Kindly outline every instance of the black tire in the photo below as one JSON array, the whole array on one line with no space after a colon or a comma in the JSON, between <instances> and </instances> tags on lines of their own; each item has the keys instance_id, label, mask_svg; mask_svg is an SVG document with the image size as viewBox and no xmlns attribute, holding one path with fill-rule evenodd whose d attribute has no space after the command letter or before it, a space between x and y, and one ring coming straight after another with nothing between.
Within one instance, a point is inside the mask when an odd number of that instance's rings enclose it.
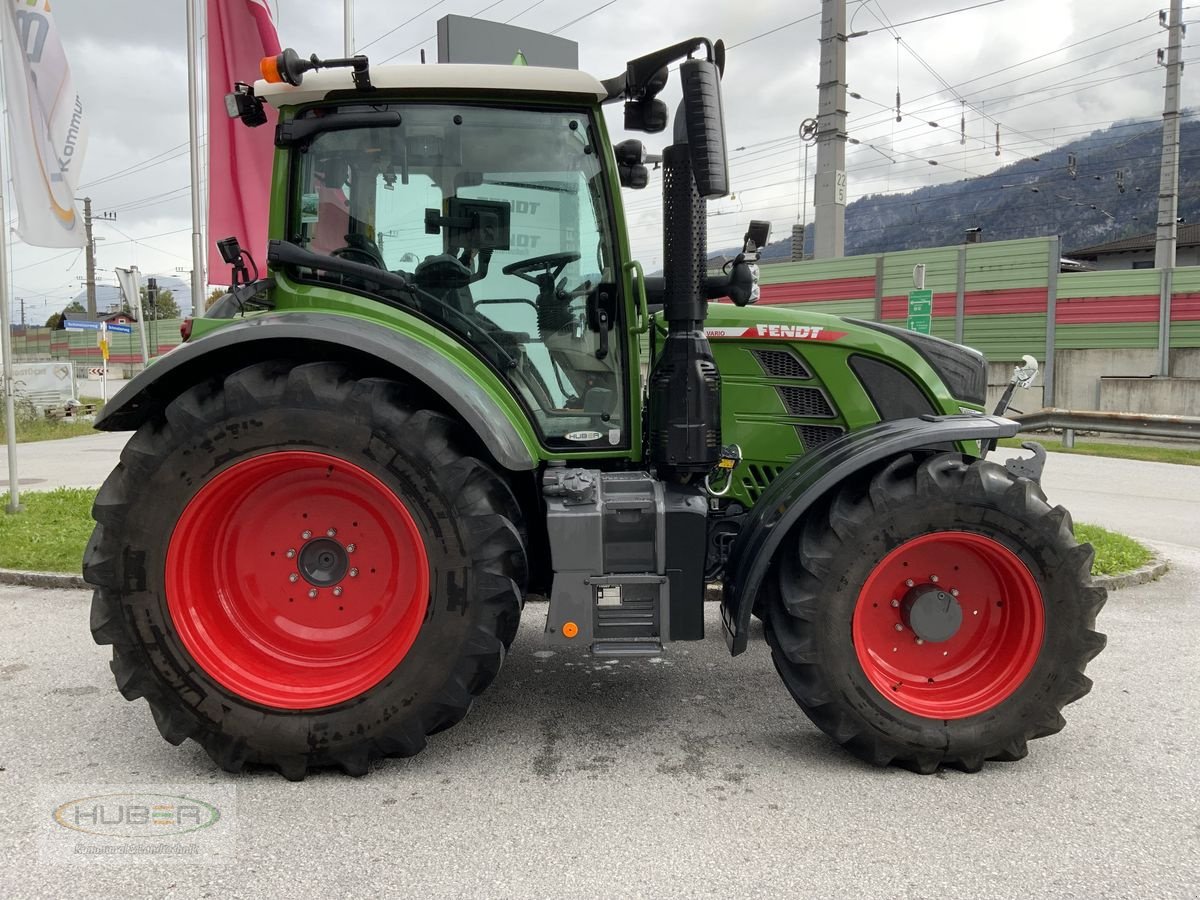
<instances>
[{"instance_id":1,"label":"black tire","mask_svg":"<svg viewBox=\"0 0 1200 900\"><path fill-rule=\"evenodd\" d=\"M1091 584L1092 547L1075 542L1070 515L1061 507L1050 507L1038 485L987 461L966 462L956 454L899 457L867 477L842 486L816 509L784 545L765 599L765 629L776 667L790 692L813 723L857 756L881 767L894 763L924 774L946 765L976 772L986 760L1015 760L1027 755L1027 740L1057 733L1065 725L1060 710L1091 690L1084 666L1104 648L1106 638L1094 631L1096 616L1107 596L1104 589ZM904 558L901 548L948 539L951 534L968 534L967 540L1004 548L1025 566L1036 584L1029 618L1044 617L1043 640L1026 642L1030 668L988 710L949 719L916 714L892 701L921 704L922 684L896 685L890 698L872 682L873 656L859 656L866 639L855 628L855 615L874 619L895 612L895 602L873 599L881 580L862 592L869 577ZM922 646L898 618L898 638ZM1008 610L991 611L990 600L983 614L1016 616ZM915 657L931 648L903 647ZM896 658L880 653L881 667ZM890 610L867 609L868 604L894 607Z\"/></svg>"},{"instance_id":2,"label":"black tire","mask_svg":"<svg viewBox=\"0 0 1200 900\"><path fill-rule=\"evenodd\" d=\"M224 770L238 771L247 763L274 767L290 780L302 779L310 768L336 766L353 775L364 774L373 760L387 756L411 756L425 748L427 736L456 724L496 675L517 629L527 570L519 507L506 483L484 462L467 454L465 435L447 415L412 406L401 383L379 378L358 378L339 364L272 362L253 365L226 377L189 388L134 434L98 495L92 514L98 522L84 558L84 578L95 587L90 622L96 643L113 645L112 669L120 692L129 700L145 697L162 736L173 744L195 739ZM186 648L168 607L167 557L175 524L204 486L234 466L272 453L313 450L341 459L383 483L408 508L429 563L428 605L412 619L415 638L398 665L370 688L349 699L319 708L278 708L248 699L214 678ZM366 601L383 607L389 596Z\"/></svg>"}]
</instances>

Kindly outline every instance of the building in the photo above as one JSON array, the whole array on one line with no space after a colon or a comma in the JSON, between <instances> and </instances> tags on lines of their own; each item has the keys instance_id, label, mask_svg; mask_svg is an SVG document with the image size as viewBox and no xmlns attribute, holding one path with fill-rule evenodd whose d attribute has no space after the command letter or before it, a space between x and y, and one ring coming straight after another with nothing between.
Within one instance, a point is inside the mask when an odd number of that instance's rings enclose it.
<instances>
[{"instance_id":1,"label":"building","mask_svg":"<svg viewBox=\"0 0 1200 900\"><path fill-rule=\"evenodd\" d=\"M1144 234L1070 251L1065 255L1071 259L1087 263L1097 270L1147 269L1154 268L1156 233L1152 231ZM1177 229L1176 266L1200 266L1200 224L1180 224Z\"/></svg>"}]
</instances>

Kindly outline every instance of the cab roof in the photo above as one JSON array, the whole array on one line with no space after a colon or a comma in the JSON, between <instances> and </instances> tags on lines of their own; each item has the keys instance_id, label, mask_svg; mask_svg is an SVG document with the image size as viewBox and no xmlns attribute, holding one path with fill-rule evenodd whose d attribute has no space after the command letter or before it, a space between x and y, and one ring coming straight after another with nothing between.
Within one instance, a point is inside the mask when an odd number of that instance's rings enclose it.
<instances>
[{"instance_id":1,"label":"cab roof","mask_svg":"<svg viewBox=\"0 0 1200 900\"><path fill-rule=\"evenodd\" d=\"M372 85L381 91L424 91L444 90L480 92L514 92L576 95L588 101L604 101L609 93L602 83L587 73L570 69L513 65L417 64L371 66L369 72ZM255 95L278 107L314 102L324 99L329 93L355 90L350 68L335 68L306 73L300 86L258 80L254 86Z\"/></svg>"}]
</instances>

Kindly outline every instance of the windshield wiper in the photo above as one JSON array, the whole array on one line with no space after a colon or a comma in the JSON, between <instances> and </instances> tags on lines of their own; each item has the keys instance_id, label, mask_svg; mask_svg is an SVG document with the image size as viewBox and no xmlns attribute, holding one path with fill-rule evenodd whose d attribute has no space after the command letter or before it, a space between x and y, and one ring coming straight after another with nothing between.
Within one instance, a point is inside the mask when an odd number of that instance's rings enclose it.
<instances>
[{"instance_id":1,"label":"windshield wiper","mask_svg":"<svg viewBox=\"0 0 1200 900\"><path fill-rule=\"evenodd\" d=\"M348 275L383 288L399 290L415 300L427 301L437 305L440 309L457 317L467 325L466 338L478 334L485 338L499 354L505 365L511 368L518 368L518 363L506 349L482 327L479 322L433 294L420 288L403 276L378 267L309 251L292 242L271 239L268 245L267 260L272 266L287 265Z\"/></svg>"}]
</instances>

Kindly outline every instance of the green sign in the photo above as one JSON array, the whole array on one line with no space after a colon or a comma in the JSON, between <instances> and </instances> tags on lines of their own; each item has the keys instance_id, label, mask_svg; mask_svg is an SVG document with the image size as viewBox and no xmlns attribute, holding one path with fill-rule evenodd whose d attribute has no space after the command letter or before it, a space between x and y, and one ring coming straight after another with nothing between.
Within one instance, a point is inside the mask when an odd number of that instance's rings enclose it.
<instances>
[{"instance_id":1,"label":"green sign","mask_svg":"<svg viewBox=\"0 0 1200 900\"><path fill-rule=\"evenodd\" d=\"M933 302L933 292L929 290L914 290L909 292L906 326L908 330L924 334L930 334Z\"/></svg>"}]
</instances>

